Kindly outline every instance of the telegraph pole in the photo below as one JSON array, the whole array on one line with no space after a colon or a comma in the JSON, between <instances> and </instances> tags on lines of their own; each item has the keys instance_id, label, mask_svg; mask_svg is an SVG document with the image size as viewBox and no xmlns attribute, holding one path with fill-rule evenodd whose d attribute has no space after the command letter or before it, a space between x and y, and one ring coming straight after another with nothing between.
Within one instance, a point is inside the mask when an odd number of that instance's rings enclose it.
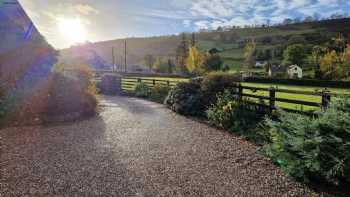
<instances>
[{"instance_id":1,"label":"telegraph pole","mask_svg":"<svg viewBox=\"0 0 350 197\"><path fill-rule=\"evenodd\" d=\"M125 70L125 74L127 71L127 50L126 52L127 48L127 43L125 39L124 46L124 56Z\"/></svg>"},{"instance_id":2,"label":"telegraph pole","mask_svg":"<svg viewBox=\"0 0 350 197\"><path fill-rule=\"evenodd\" d=\"M116 65L115 58L114 47L112 47L112 71L116 71Z\"/></svg>"}]
</instances>

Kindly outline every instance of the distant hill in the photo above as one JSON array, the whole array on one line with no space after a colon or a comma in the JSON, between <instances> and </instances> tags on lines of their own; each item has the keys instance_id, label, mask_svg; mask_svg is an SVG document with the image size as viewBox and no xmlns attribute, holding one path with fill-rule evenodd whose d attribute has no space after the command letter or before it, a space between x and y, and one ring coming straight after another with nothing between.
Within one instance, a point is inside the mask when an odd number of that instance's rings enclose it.
<instances>
[{"instance_id":1,"label":"distant hill","mask_svg":"<svg viewBox=\"0 0 350 197\"><path fill-rule=\"evenodd\" d=\"M301 42L305 44L320 44L325 42L341 33L348 39L350 35L350 19L334 19L328 20L269 27L242 28L238 28L222 31L200 32L196 33L196 37L198 45L201 51L205 51L215 47L220 50L220 54L226 64L233 68L239 68L243 62L243 50L246 40L254 38L257 44L257 49L263 51L268 51L271 55L271 59L277 59L281 58L282 53L287 44ZM156 57L174 58L176 48L180 42L180 36L172 36L167 36L144 38L127 38L127 56L128 64L142 64L144 55L150 54ZM88 44L95 52L108 63L112 64L112 47L115 47L117 63L121 62L124 55L124 39L118 39L116 40L106 41ZM74 47L60 51L63 60L71 58L70 53L78 47Z\"/></svg>"}]
</instances>

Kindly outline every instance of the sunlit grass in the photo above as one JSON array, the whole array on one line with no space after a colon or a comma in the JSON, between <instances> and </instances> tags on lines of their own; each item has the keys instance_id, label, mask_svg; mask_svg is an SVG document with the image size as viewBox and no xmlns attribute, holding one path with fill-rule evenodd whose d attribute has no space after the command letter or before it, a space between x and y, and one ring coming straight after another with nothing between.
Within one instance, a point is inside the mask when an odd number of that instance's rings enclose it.
<instances>
[{"instance_id":1,"label":"sunlit grass","mask_svg":"<svg viewBox=\"0 0 350 197\"><path fill-rule=\"evenodd\" d=\"M319 87L303 86L280 85L274 84L270 84L248 83L243 83L244 86L263 88L266 88L275 87L279 89L297 90L301 91L320 92L326 88ZM284 93L276 92L276 98L282 98L286 99L302 101L306 101L319 103L323 102L321 96L306 95L289 93ZM307 106L298 104L294 104L281 102L276 102L276 105L279 107L298 110L308 111L317 109L317 107ZM334 88L328 88L326 89L331 91L331 93L342 94L349 94L350 96L350 90L348 89ZM262 96L269 96L269 92L265 91L260 91L254 92L250 90L244 90L244 93L248 94L252 94ZM256 100L258 99L254 99L252 100Z\"/></svg>"}]
</instances>

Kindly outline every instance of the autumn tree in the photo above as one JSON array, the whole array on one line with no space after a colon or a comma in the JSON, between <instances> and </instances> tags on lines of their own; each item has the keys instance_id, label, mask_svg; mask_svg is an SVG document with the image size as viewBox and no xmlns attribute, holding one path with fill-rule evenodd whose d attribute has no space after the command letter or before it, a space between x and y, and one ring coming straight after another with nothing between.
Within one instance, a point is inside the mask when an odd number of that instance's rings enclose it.
<instances>
[{"instance_id":1,"label":"autumn tree","mask_svg":"<svg viewBox=\"0 0 350 197\"><path fill-rule=\"evenodd\" d=\"M192 74L194 74L199 75L204 73L205 71L202 66L203 64L203 57L201 53L199 51L196 46L191 46L189 50L189 55L187 61L187 70Z\"/></svg>"},{"instance_id":2,"label":"autumn tree","mask_svg":"<svg viewBox=\"0 0 350 197\"><path fill-rule=\"evenodd\" d=\"M244 50L244 57L245 61L244 63L247 69L248 68L253 67L255 63L254 55L256 48L256 44L254 39L250 40L246 43Z\"/></svg>"},{"instance_id":3,"label":"autumn tree","mask_svg":"<svg viewBox=\"0 0 350 197\"><path fill-rule=\"evenodd\" d=\"M341 56L338 55L335 50L333 50L325 54L320 63L321 63L321 67L320 68L322 76L323 79L332 80L336 79L339 80L344 78L345 76L342 60Z\"/></svg>"}]
</instances>

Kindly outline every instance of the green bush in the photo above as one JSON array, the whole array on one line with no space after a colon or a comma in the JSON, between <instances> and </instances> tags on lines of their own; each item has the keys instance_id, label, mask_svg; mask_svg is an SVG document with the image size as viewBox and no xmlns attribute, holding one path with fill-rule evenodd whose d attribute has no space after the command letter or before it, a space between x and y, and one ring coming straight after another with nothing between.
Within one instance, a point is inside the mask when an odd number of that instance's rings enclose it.
<instances>
[{"instance_id":1,"label":"green bush","mask_svg":"<svg viewBox=\"0 0 350 197\"><path fill-rule=\"evenodd\" d=\"M269 137L264 134L266 133L261 132L260 126L264 119L268 111L257 106L246 103L249 101L245 100L239 101L237 97L232 94L232 90L225 90L224 93L219 93L218 95L216 104L213 104L207 111L207 116L210 124L219 128L226 129L231 131L245 136L254 141L258 143L262 143Z\"/></svg>"},{"instance_id":2,"label":"green bush","mask_svg":"<svg viewBox=\"0 0 350 197\"><path fill-rule=\"evenodd\" d=\"M301 115L282 112L279 121L266 120L267 130L270 135L270 144L264 147L266 154L272 158L275 162L279 164L286 173L299 179L304 181L317 180L326 181L336 185L344 181L350 182L350 98L345 98L333 101L329 109L325 111L318 111L318 117L310 117Z\"/></svg>"},{"instance_id":3,"label":"green bush","mask_svg":"<svg viewBox=\"0 0 350 197\"><path fill-rule=\"evenodd\" d=\"M143 82L139 83L138 83L135 88L135 95L138 97L144 98L148 98L150 96L151 92L151 88L145 83L141 83Z\"/></svg>"},{"instance_id":4,"label":"green bush","mask_svg":"<svg viewBox=\"0 0 350 197\"><path fill-rule=\"evenodd\" d=\"M156 84L151 90L149 97L151 100L159 103L164 103L164 101L169 93L170 89L170 87L162 85Z\"/></svg>"},{"instance_id":5,"label":"green bush","mask_svg":"<svg viewBox=\"0 0 350 197\"><path fill-rule=\"evenodd\" d=\"M204 114L205 107L203 106L202 101L202 92L201 92L199 80L191 80L190 82L177 84L177 86L170 91L164 103L172 110L178 113L185 115L200 116Z\"/></svg>"},{"instance_id":6,"label":"green bush","mask_svg":"<svg viewBox=\"0 0 350 197\"><path fill-rule=\"evenodd\" d=\"M212 104L216 103L217 95L218 93L222 93L226 89L231 89L235 87L236 87L236 82L240 81L239 80L239 77L232 74L230 74L222 72L212 72L205 76L201 84L201 89L203 93L204 98L203 103L204 105L209 107Z\"/></svg>"}]
</instances>

